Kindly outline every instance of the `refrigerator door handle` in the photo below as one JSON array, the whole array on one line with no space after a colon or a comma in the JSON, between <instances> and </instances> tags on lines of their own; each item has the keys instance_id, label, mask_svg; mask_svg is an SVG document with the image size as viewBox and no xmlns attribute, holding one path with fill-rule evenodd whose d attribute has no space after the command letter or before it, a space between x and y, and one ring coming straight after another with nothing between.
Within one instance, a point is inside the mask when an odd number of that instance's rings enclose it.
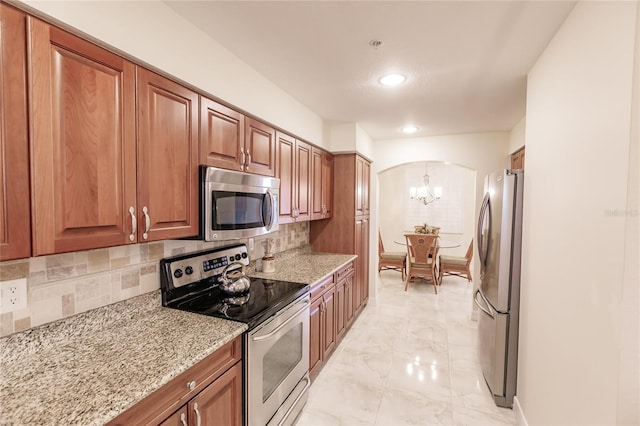
<instances>
[{"instance_id":1,"label":"refrigerator door handle","mask_svg":"<svg viewBox=\"0 0 640 426\"><path fill-rule=\"evenodd\" d=\"M486 265L488 247L483 236L484 227L485 219L487 213L490 215L489 205L490 195L488 191L485 195L482 203L478 220L477 233L477 240L479 257L481 265L483 270ZM490 225L490 216L489 218L489 227ZM487 235L489 231L491 230L487 230Z\"/></svg>"},{"instance_id":2,"label":"refrigerator door handle","mask_svg":"<svg viewBox=\"0 0 640 426\"><path fill-rule=\"evenodd\" d=\"M487 308L489 306L488 302L484 296L481 292L480 289L477 289L474 295L474 301L475 303L478 307L480 309L488 315L493 319L495 319L495 315L488 309L481 305L478 301L478 296L479 294Z\"/></svg>"}]
</instances>

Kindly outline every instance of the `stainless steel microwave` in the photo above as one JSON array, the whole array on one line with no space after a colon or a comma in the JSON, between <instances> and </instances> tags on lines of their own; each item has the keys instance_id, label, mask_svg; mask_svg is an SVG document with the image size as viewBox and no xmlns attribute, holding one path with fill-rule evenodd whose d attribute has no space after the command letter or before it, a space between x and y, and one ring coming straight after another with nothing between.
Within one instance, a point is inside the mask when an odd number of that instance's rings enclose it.
<instances>
[{"instance_id":1,"label":"stainless steel microwave","mask_svg":"<svg viewBox=\"0 0 640 426\"><path fill-rule=\"evenodd\" d=\"M272 232L278 229L278 202L280 179L204 166L200 166L200 238L206 241L215 241L254 237Z\"/></svg>"}]
</instances>

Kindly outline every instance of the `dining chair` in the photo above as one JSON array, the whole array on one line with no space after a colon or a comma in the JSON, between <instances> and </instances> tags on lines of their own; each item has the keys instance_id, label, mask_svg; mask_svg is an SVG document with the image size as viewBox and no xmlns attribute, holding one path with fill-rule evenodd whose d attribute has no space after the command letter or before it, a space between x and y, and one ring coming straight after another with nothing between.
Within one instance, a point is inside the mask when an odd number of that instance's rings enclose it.
<instances>
[{"instance_id":1,"label":"dining chair","mask_svg":"<svg viewBox=\"0 0 640 426\"><path fill-rule=\"evenodd\" d=\"M437 251L438 247L437 245L438 235L434 234L405 234L407 245L408 255L408 270L405 285L405 291L407 291L410 280L414 278L419 278L433 282L435 292L437 295L437 285L438 283L436 269Z\"/></svg>"},{"instance_id":2,"label":"dining chair","mask_svg":"<svg viewBox=\"0 0 640 426\"><path fill-rule=\"evenodd\" d=\"M442 277L448 275L452 275L464 278L471 282L472 278L470 270L470 265L473 255L473 238L470 243L467 251L465 257L453 256L449 256L441 255L439 258L439 280L442 281Z\"/></svg>"},{"instance_id":3,"label":"dining chair","mask_svg":"<svg viewBox=\"0 0 640 426\"><path fill-rule=\"evenodd\" d=\"M405 278L406 264L407 254L403 252L385 252L383 242L379 230L379 251L378 249L379 256L378 271L385 270L393 270L401 272L402 280L406 279Z\"/></svg>"}]
</instances>

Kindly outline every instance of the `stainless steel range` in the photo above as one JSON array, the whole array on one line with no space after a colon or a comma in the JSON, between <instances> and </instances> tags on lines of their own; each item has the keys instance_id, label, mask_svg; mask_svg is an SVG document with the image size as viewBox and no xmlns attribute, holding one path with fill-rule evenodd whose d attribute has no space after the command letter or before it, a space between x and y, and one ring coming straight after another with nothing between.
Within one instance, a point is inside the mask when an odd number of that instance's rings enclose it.
<instances>
[{"instance_id":1,"label":"stainless steel range","mask_svg":"<svg viewBox=\"0 0 640 426\"><path fill-rule=\"evenodd\" d=\"M163 306L246 323L249 328L244 337L244 423L250 425L291 425L307 400L310 381L308 374L309 356L309 285L263 279L251 279L248 291L229 290L225 276L241 275L241 271L249 262L246 244L230 246L162 259L160 263L162 298Z\"/></svg>"}]
</instances>

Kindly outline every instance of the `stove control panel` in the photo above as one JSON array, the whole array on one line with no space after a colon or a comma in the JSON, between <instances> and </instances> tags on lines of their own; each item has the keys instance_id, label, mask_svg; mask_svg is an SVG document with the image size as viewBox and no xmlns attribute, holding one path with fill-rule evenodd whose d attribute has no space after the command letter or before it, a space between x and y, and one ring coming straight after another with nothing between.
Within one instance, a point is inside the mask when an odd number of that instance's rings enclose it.
<instances>
[{"instance_id":1,"label":"stove control panel","mask_svg":"<svg viewBox=\"0 0 640 426\"><path fill-rule=\"evenodd\" d=\"M239 262L246 266L249 262L247 246L243 244L238 245L206 250L188 254L162 259L160 263L161 269L161 277L162 285L171 288L177 288L206 279L221 275L225 267L234 262Z\"/></svg>"}]
</instances>

